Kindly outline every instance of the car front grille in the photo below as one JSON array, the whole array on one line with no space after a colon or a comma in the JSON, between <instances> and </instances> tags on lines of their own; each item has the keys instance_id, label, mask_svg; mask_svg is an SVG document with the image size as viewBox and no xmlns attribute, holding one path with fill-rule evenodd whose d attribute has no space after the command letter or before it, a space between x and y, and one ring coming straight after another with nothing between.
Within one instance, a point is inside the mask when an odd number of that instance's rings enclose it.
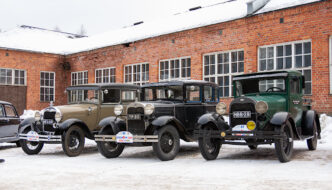
<instances>
[{"instance_id":1,"label":"car front grille","mask_svg":"<svg viewBox=\"0 0 332 190\"><path fill-rule=\"evenodd\" d=\"M52 112L46 111L45 113L44 111L43 119L54 119L55 117L56 112Z\"/></svg>"},{"instance_id":2,"label":"car front grille","mask_svg":"<svg viewBox=\"0 0 332 190\"><path fill-rule=\"evenodd\" d=\"M256 122L257 115L255 110L255 106L253 102L243 102L245 103L235 102L237 103L232 103L230 107L230 123L232 128L238 125L245 125L249 120ZM233 113L236 111L250 111L251 113L250 118L234 118Z\"/></svg>"},{"instance_id":3,"label":"car front grille","mask_svg":"<svg viewBox=\"0 0 332 190\"><path fill-rule=\"evenodd\" d=\"M127 130L131 133L135 135L144 135L145 129L144 112L144 108L142 107L131 107L129 108L128 108L127 112L128 116L130 114L137 114L141 115L141 119L137 120L131 120L127 118Z\"/></svg>"}]
</instances>

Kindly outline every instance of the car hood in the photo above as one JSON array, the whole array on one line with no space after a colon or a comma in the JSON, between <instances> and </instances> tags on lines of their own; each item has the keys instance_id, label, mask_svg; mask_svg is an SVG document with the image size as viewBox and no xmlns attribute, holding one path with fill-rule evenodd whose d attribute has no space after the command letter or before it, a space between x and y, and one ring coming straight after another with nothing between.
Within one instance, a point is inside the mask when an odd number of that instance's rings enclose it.
<instances>
[{"instance_id":1,"label":"car hood","mask_svg":"<svg viewBox=\"0 0 332 190\"><path fill-rule=\"evenodd\" d=\"M286 97L282 95L257 95L253 96L248 96L248 98L250 98L256 101L263 101L267 103L268 105L268 110L267 114L269 115L273 115L275 113L279 111L286 111L287 109Z\"/></svg>"},{"instance_id":2,"label":"car hood","mask_svg":"<svg viewBox=\"0 0 332 190\"><path fill-rule=\"evenodd\" d=\"M54 109L60 112L62 116L62 121L71 118L83 119L89 115L89 108L92 112L95 111L97 109L97 105L93 104L72 104L70 105L66 105L49 107L44 109L42 112L44 112L51 109Z\"/></svg>"}]
</instances>

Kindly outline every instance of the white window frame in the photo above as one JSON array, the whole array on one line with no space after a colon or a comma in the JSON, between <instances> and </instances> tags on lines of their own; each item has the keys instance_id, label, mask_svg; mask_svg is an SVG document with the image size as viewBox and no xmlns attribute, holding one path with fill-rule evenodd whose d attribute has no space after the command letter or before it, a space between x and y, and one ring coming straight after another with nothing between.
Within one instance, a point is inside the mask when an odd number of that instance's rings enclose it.
<instances>
[{"instance_id":1,"label":"white window frame","mask_svg":"<svg viewBox=\"0 0 332 190\"><path fill-rule=\"evenodd\" d=\"M88 72L86 69L85 71L71 72L71 85L73 86L82 85L80 84L78 84L79 79L78 78L80 72L82 75L82 84L89 84L88 83ZM85 83L84 73L87 73L87 82ZM76 75L76 83L74 83L73 79L73 75Z\"/></svg>"},{"instance_id":2,"label":"white window frame","mask_svg":"<svg viewBox=\"0 0 332 190\"><path fill-rule=\"evenodd\" d=\"M95 83L105 83L104 80L105 77L107 77L109 82L106 83L115 83L116 81L116 67L108 67L106 68L101 68L95 69ZM105 70L109 70L109 74L108 76L104 76L104 72ZM101 71L101 76L99 77L97 77L98 70L99 71ZM114 75L111 75L111 70L114 69ZM98 82L97 78L101 78L99 79L103 82ZM110 80L114 77L114 81Z\"/></svg>"},{"instance_id":3,"label":"white window frame","mask_svg":"<svg viewBox=\"0 0 332 190\"><path fill-rule=\"evenodd\" d=\"M56 87L55 89L56 84L55 86L56 80L56 73L51 71L40 71L40 91L39 98L41 95L41 88L53 88L53 100L48 100L51 101L55 102L55 93ZM54 76L53 87L51 86L44 86L46 85L42 86L41 83L41 73L46 73L51 74L51 72ZM49 102L47 101L42 101L40 97L40 102Z\"/></svg>"},{"instance_id":4,"label":"white window frame","mask_svg":"<svg viewBox=\"0 0 332 190\"><path fill-rule=\"evenodd\" d=\"M330 75L329 73L330 77L330 94L332 94L332 36L330 36L329 41L329 67Z\"/></svg>"},{"instance_id":5,"label":"white window frame","mask_svg":"<svg viewBox=\"0 0 332 190\"><path fill-rule=\"evenodd\" d=\"M313 81L312 74L313 76L312 67L313 62L312 57L312 40L310 39L306 40L304 40L287 42L275 44L266 45L262 46L258 46L257 53L257 68L258 72L278 71L282 71L293 70L302 71L302 74L304 74L304 70L311 70L311 92L310 94L306 94L304 95L308 96L312 95L313 88L312 87ZM296 53L295 44L302 43L306 43L309 42L311 43L311 66L305 67L306 66L297 68L295 65L296 57ZM283 69L277 69L277 57L278 59L277 52L277 46L284 46L287 45L291 45L292 47L292 56L291 54L292 60L292 66L291 68ZM268 47L273 47L274 51L274 55L273 60L274 61L272 70L267 70L261 71L260 66L260 48L266 48ZM305 55L305 53L303 51L301 55ZM304 63L304 60L301 61Z\"/></svg>"},{"instance_id":6,"label":"white window frame","mask_svg":"<svg viewBox=\"0 0 332 190\"><path fill-rule=\"evenodd\" d=\"M5 85L20 86L26 86L27 82L27 74L26 70L22 69L5 68L0 68L0 69L11 70L11 82L9 85L7 82L3 84L1 82L0 85ZM24 84L15 84L15 77L16 79L15 71L20 71L18 72L23 71L24 73Z\"/></svg>"},{"instance_id":7,"label":"white window frame","mask_svg":"<svg viewBox=\"0 0 332 190\"><path fill-rule=\"evenodd\" d=\"M192 65L191 58L190 56L183 56L185 57L181 57L168 59L159 60L159 67L158 71L159 79L160 82L164 81L181 80L190 80L192 75L191 68ZM182 59L187 59L189 58L190 60L190 77L182 77ZM171 78L171 61L177 61L175 60L179 60L179 77L177 78ZM164 61L168 61L168 78L166 79L161 79L160 71L161 67L161 62L166 62ZM189 67L183 67L187 69Z\"/></svg>"},{"instance_id":8,"label":"white window frame","mask_svg":"<svg viewBox=\"0 0 332 190\"><path fill-rule=\"evenodd\" d=\"M204 53L202 58L203 60L203 75L202 80L205 80L205 78L209 78L209 82L212 77L215 79L215 83L217 84L221 87L226 87L223 85L219 85L218 83L218 77L223 77L228 76L229 78L229 83L228 88L229 86L229 91L228 96L218 96L221 98L226 98L233 97L232 93L233 88L232 83L232 78L237 75L242 74L245 72L238 72L238 71L233 73L232 70L232 63L234 63L234 61L232 59L232 52L238 52L243 51L243 57L245 56L244 53L244 49L234 49L236 50L231 50L214 52L205 54ZM228 64L229 68L229 72L227 73L218 74L218 54L226 54L224 53L228 53L229 57ZM210 55L215 55L215 74L213 74L205 75L205 56L212 56ZM244 60L243 58L243 63L245 64ZM237 61L237 65L239 62L240 61Z\"/></svg>"},{"instance_id":9,"label":"white window frame","mask_svg":"<svg viewBox=\"0 0 332 190\"><path fill-rule=\"evenodd\" d=\"M124 65L123 74L124 80L123 78L124 83L140 85L142 85L146 83L149 83L150 77L150 64L147 62L142 62L144 63L139 63ZM140 71L139 72L140 76L139 80L138 80L134 82L134 66L138 66L140 67ZM131 81L126 81L126 68L131 68L131 73L127 74L127 75L131 77ZM142 71L142 65L148 65L149 70L148 73L145 69L145 72ZM143 72L148 78L148 80L143 80ZM138 73L136 70L136 74Z\"/></svg>"}]
</instances>

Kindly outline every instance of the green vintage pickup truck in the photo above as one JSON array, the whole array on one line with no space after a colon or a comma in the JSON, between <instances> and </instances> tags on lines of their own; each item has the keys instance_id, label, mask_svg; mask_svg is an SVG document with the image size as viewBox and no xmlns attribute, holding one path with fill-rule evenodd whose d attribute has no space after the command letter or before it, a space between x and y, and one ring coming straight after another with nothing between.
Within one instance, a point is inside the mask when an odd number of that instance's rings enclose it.
<instances>
[{"instance_id":1,"label":"green vintage pickup truck","mask_svg":"<svg viewBox=\"0 0 332 190\"><path fill-rule=\"evenodd\" d=\"M234 100L230 103L229 110L229 123L225 122L222 114L226 114L227 108L226 104L220 102L216 107L216 112L209 113L209 117L202 117L198 122L198 127L195 133L199 140L199 146L203 157L208 160L216 159L220 150L221 144L248 145L250 149L256 149L259 144L270 144L274 143L277 156L280 162L289 162L292 156L294 140L307 140L307 145L309 150L315 150L317 146L317 140L320 136L321 131L319 119L319 115L315 111L311 109L311 100L303 98L304 78L300 72L296 71L276 71L271 72L244 74L233 77L233 88Z\"/></svg>"}]
</instances>

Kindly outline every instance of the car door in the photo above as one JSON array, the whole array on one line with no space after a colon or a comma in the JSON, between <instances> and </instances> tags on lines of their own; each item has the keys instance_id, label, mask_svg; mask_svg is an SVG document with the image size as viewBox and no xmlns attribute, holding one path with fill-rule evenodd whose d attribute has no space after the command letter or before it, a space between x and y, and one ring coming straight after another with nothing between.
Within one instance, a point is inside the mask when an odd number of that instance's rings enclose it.
<instances>
[{"instance_id":1,"label":"car door","mask_svg":"<svg viewBox=\"0 0 332 190\"><path fill-rule=\"evenodd\" d=\"M212 86L204 86L204 109L205 113L215 112L216 110L216 105L219 99L218 98L218 89Z\"/></svg>"},{"instance_id":2,"label":"car door","mask_svg":"<svg viewBox=\"0 0 332 190\"><path fill-rule=\"evenodd\" d=\"M186 130L188 133L192 133L197 122L200 116L205 112L203 103L202 99L202 86L200 85L186 85L185 87L185 91L186 97L184 106L185 108L185 115L186 121L185 119L186 126Z\"/></svg>"},{"instance_id":3,"label":"car door","mask_svg":"<svg viewBox=\"0 0 332 190\"><path fill-rule=\"evenodd\" d=\"M303 110L302 107L302 95L300 85L301 84L300 77L290 77L289 82L290 83L289 90L290 91L289 96L289 111L295 122L297 127L301 126L301 119Z\"/></svg>"},{"instance_id":4,"label":"car door","mask_svg":"<svg viewBox=\"0 0 332 190\"><path fill-rule=\"evenodd\" d=\"M18 132L18 126L20 122L20 120L15 108L11 105L5 104L3 105L2 106L2 112L4 113L4 117L1 118L1 133L0 137L2 138L7 137L16 137Z\"/></svg>"},{"instance_id":5,"label":"car door","mask_svg":"<svg viewBox=\"0 0 332 190\"><path fill-rule=\"evenodd\" d=\"M115 116L114 113L114 109L115 105L119 104L121 99L121 95L120 94L121 90L119 89L114 89L110 88L108 89L103 89L102 94L102 100L100 107L99 118L98 122L102 120L103 118L111 116Z\"/></svg>"}]
</instances>

